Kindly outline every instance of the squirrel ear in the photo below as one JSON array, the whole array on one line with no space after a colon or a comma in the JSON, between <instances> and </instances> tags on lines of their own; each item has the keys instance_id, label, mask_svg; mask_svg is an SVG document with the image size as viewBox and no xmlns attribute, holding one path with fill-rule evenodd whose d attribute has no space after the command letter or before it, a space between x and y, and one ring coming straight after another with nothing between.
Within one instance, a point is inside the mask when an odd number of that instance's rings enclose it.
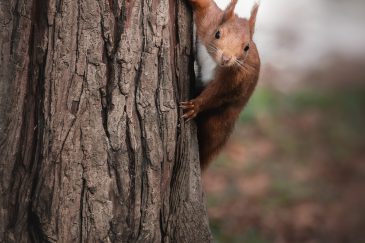
<instances>
[{"instance_id":1,"label":"squirrel ear","mask_svg":"<svg viewBox=\"0 0 365 243\"><path fill-rule=\"evenodd\" d=\"M255 29L256 18L259 6L259 4L260 3L256 2L251 11L251 15L249 19L249 23L250 35L252 39Z\"/></svg>"},{"instance_id":2,"label":"squirrel ear","mask_svg":"<svg viewBox=\"0 0 365 243\"><path fill-rule=\"evenodd\" d=\"M227 7L224 12L224 14L222 22L224 22L232 18L233 16L234 18L234 13L235 7L237 3L238 0L231 0L230 4Z\"/></svg>"}]
</instances>

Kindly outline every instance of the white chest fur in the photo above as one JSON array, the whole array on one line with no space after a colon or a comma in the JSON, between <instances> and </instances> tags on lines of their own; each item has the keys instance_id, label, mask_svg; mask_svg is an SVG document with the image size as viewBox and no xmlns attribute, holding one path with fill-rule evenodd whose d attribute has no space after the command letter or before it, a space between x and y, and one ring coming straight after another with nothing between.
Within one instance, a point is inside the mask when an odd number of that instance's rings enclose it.
<instances>
[{"instance_id":1,"label":"white chest fur","mask_svg":"<svg viewBox=\"0 0 365 243\"><path fill-rule=\"evenodd\" d=\"M217 67L217 63L214 60L209 54L207 48L200 42L198 37L196 35L196 27L194 23L194 40L196 44L196 50L197 60L196 60L198 65L197 69L199 70L200 74L201 81L204 87L205 86L210 83L209 82L213 80L215 73L215 68Z\"/></svg>"},{"instance_id":2,"label":"white chest fur","mask_svg":"<svg viewBox=\"0 0 365 243\"><path fill-rule=\"evenodd\" d=\"M215 71L217 65L213 58L212 58L208 52L206 47L197 39L196 45L197 51L197 61L200 71L201 76L201 80L204 86L205 86L211 81L214 79Z\"/></svg>"}]
</instances>

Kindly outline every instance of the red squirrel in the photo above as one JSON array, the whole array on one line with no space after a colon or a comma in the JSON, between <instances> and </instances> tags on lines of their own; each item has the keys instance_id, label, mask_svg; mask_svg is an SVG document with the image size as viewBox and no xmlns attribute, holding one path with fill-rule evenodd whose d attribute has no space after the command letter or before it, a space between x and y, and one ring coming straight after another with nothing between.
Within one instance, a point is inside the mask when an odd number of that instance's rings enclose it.
<instances>
[{"instance_id":1,"label":"red squirrel","mask_svg":"<svg viewBox=\"0 0 365 243\"><path fill-rule=\"evenodd\" d=\"M198 137L201 169L204 170L225 144L234 127L235 122L253 92L258 80L260 68L260 58L255 44L253 39L256 17L259 5L256 3L253 8L249 20L241 18L234 14L234 10L238 0L232 0L228 6L224 11L219 8L213 0L189 0L193 7L194 19L196 30L197 46L197 60L201 73L200 78L204 86L202 92L195 98L189 101L179 103L184 112L182 117L188 121L196 117L198 129Z\"/></svg>"}]
</instances>

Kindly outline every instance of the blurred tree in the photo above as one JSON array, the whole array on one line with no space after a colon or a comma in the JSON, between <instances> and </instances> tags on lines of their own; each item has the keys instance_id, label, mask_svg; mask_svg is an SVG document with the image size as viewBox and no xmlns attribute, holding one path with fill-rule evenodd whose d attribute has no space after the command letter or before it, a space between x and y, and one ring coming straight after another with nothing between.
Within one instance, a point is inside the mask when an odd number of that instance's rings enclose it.
<instances>
[{"instance_id":1,"label":"blurred tree","mask_svg":"<svg viewBox=\"0 0 365 243\"><path fill-rule=\"evenodd\" d=\"M177 102L187 96L193 65L191 57L191 15L183 1L154 0L138 1L112 0L107 1L95 0L13 0L0 2L0 68L0 181L0 242L210 242L211 238L201 187L195 127L183 123L179 117Z\"/></svg>"}]
</instances>

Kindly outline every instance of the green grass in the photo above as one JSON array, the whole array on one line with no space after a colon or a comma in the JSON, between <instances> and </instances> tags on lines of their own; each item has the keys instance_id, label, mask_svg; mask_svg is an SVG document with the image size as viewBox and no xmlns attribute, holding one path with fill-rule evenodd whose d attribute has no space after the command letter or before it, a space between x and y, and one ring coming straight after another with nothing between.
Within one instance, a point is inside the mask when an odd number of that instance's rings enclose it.
<instances>
[{"instance_id":1,"label":"green grass","mask_svg":"<svg viewBox=\"0 0 365 243\"><path fill-rule=\"evenodd\" d=\"M216 243L269 243L273 242L267 239L262 235L260 233L258 230L252 228L245 231L239 234L226 234L221 228L222 222L212 220L210 223L214 239Z\"/></svg>"},{"instance_id":2,"label":"green grass","mask_svg":"<svg viewBox=\"0 0 365 243\"><path fill-rule=\"evenodd\" d=\"M318 142L330 147L337 156L342 159L348 156L352 153L354 149L359 149L358 146L363 144L363 135L362 128L365 123L365 89L322 90L312 89L303 90L286 94L264 88L259 88L255 93L244 111L240 115L240 125L254 124L264 135L270 138L281 147L282 153L286 155L291 154L298 157L305 156L303 149L304 147L310 149ZM320 118L320 124L314 129L307 131L297 127L288 125L289 120L301 119L301 117L315 112Z\"/></svg>"},{"instance_id":3,"label":"green grass","mask_svg":"<svg viewBox=\"0 0 365 243\"><path fill-rule=\"evenodd\" d=\"M240 116L240 121L243 122L254 121L258 114L265 113L277 115L284 113L299 113L309 109L313 109L328 112L333 112L334 115L339 115L339 113L346 115L350 115L350 118L360 116L364 118L363 108L365 104L365 88L347 88L340 90L325 90L310 88L298 91L294 91L290 93L285 93L267 88L258 88L254 93L244 111Z\"/></svg>"}]
</instances>

